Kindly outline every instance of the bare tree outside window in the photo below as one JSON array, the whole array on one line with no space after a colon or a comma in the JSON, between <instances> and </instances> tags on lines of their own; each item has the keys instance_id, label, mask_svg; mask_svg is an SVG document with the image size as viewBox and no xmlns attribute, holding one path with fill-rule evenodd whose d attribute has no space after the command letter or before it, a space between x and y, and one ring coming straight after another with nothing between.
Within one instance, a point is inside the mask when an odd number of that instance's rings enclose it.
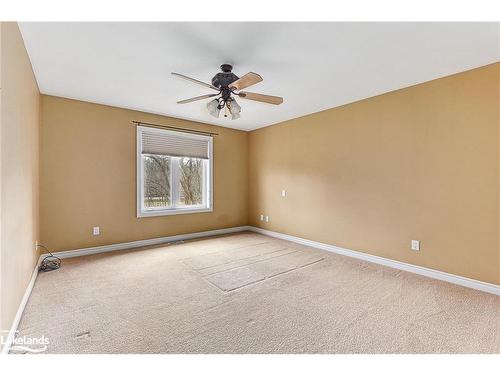
<instances>
[{"instance_id":1,"label":"bare tree outside window","mask_svg":"<svg viewBox=\"0 0 500 375\"><path fill-rule=\"evenodd\" d=\"M187 205L201 205L203 202L202 188L203 189L203 159L187 158L180 158L179 164L180 170L181 202Z\"/></svg>"},{"instance_id":2,"label":"bare tree outside window","mask_svg":"<svg viewBox=\"0 0 500 375\"><path fill-rule=\"evenodd\" d=\"M203 159L189 158L173 158L168 156L158 155L143 155L144 161L144 207L149 208L156 208L169 207L173 205L172 199L171 188L173 185L177 185L179 191L177 204L188 206L193 205L199 205L203 204ZM171 181L172 175L172 168L178 168L177 178Z\"/></svg>"},{"instance_id":3,"label":"bare tree outside window","mask_svg":"<svg viewBox=\"0 0 500 375\"><path fill-rule=\"evenodd\" d=\"M157 207L167 207L171 205L170 183L171 169L171 157L160 155L143 155L144 165L144 206L148 208Z\"/></svg>"}]
</instances>

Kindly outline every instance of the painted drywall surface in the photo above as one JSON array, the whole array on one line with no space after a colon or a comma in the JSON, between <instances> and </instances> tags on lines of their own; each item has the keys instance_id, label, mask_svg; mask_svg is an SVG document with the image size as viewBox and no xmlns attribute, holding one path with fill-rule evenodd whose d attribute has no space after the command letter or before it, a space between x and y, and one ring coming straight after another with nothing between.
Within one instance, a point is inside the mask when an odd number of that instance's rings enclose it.
<instances>
[{"instance_id":1,"label":"painted drywall surface","mask_svg":"<svg viewBox=\"0 0 500 375\"><path fill-rule=\"evenodd\" d=\"M484 67L286 122L251 132L249 139L249 224L268 229L493 283L500 283L499 194L499 144L500 63ZM421 240L421 252L410 251L411 239ZM259 214L269 215L270 221L266 223L259 220ZM287 189L287 197L281 197L281 189Z\"/></svg>"},{"instance_id":2,"label":"painted drywall surface","mask_svg":"<svg viewBox=\"0 0 500 375\"><path fill-rule=\"evenodd\" d=\"M246 132L85 102L42 95L41 208L41 241L52 250L58 251L110 244L243 225L247 224L248 192L247 134ZM140 218L136 218L136 129L131 120L144 121L174 126L213 131L220 134L214 138L214 212L202 213ZM101 236L92 236L92 226L100 226Z\"/></svg>"},{"instance_id":3,"label":"painted drywall surface","mask_svg":"<svg viewBox=\"0 0 500 375\"><path fill-rule=\"evenodd\" d=\"M2 248L2 207L2 170L1 166L2 140L2 99L3 93L2 86L3 88L2 79L2 34L3 24L4 23L0 22L0 330L2 330L0 335L0 339L4 342L7 334L4 330L4 326L3 317L2 309L3 311L3 275ZM4 350L3 349L4 344L0 345L0 350Z\"/></svg>"},{"instance_id":4,"label":"painted drywall surface","mask_svg":"<svg viewBox=\"0 0 500 375\"><path fill-rule=\"evenodd\" d=\"M39 204L39 155L40 119L39 115L40 97L38 88L21 34L16 23L1 23L1 124L0 147L1 171L0 175L1 187L0 199L1 205L0 234L1 298L1 329L6 330L10 328L32 274L38 255L34 245L39 233Z\"/></svg>"}]
</instances>

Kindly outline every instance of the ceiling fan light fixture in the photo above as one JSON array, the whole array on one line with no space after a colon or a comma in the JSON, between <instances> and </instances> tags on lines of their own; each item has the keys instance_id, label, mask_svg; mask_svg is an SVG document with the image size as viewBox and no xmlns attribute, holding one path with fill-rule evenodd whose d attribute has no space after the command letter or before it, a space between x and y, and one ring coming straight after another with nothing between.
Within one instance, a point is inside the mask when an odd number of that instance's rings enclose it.
<instances>
[{"instance_id":1,"label":"ceiling fan light fixture","mask_svg":"<svg viewBox=\"0 0 500 375\"><path fill-rule=\"evenodd\" d=\"M229 109L232 115L233 114L238 114L241 112L241 108L239 104L238 104L234 98L233 97L229 103Z\"/></svg>"},{"instance_id":2,"label":"ceiling fan light fixture","mask_svg":"<svg viewBox=\"0 0 500 375\"><path fill-rule=\"evenodd\" d=\"M217 99L215 99L207 103L207 108L210 114L211 115L217 118L218 118L220 113L219 102Z\"/></svg>"}]
</instances>

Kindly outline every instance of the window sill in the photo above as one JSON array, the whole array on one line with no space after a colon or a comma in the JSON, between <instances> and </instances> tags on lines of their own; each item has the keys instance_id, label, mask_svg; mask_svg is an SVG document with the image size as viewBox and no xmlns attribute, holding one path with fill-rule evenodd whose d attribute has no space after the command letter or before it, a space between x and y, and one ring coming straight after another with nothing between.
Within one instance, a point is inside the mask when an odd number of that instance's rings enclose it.
<instances>
[{"instance_id":1,"label":"window sill","mask_svg":"<svg viewBox=\"0 0 500 375\"><path fill-rule=\"evenodd\" d=\"M213 207L208 208L204 207L202 208L197 208L175 209L154 210L138 211L137 214L137 218L146 217L165 216L185 214L189 214L202 213L213 212Z\"/></svg>"}]
</instances>

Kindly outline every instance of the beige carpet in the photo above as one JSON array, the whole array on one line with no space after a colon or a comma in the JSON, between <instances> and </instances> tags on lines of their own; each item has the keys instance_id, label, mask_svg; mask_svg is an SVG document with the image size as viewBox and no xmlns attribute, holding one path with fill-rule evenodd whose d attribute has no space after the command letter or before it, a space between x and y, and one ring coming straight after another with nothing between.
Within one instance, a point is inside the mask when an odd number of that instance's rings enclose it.
<instances>
[{"instance_id":1,"label":"beige carpet","mask_svg":"<svg viewBox=\"0 0 500 375\"><path fill-rule=\"evenodd\" d=\"M49 338L48 353L500 353L500 298L492 295L264 236L248 232L199 240L175 245L112 253L63 260L63 267L59 270L39 275L19 327L19 335L38 336L44 335Z\"/></svg>"}]
</instances>

